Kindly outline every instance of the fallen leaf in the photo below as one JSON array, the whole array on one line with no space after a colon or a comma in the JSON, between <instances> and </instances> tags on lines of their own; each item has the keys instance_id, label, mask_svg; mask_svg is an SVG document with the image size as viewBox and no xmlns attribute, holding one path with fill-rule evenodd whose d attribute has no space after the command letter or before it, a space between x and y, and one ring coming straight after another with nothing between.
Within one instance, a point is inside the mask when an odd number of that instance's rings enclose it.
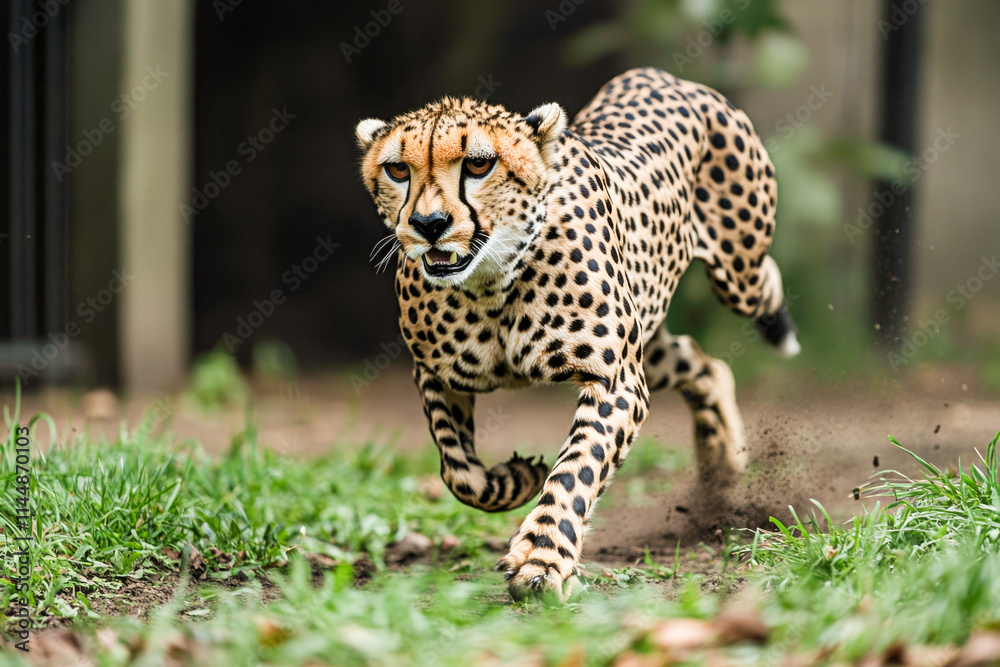
<instances>
[{"instance_id":1,"label":"fallen leaf","mask_svg":"<svg viewBox=\"0 0 1000 667\"><path fill-rule=\"evenodd\" d=\"M959 654L959 650L956 646L950 645L945 646L924 646L910 647L907 651L909 662L910 667L940 667L947 664Z\"/></svg>"},{"instance_id":2,"label":"fallen leaf","mask_svg":"<svg viewBox=\"0 0 1000 667\"><path fill-rule=\"evenodd\" d=\"M101 628L96 633L96 638L101 647L106 651L112 651L119 643L118 633L114 629L108 628Z\"/></svg>"},{"instance_id":3,"label":"fallen leaf","mask_svg":"<svg viewBox=\"0 0 1000 667\"><path fill-rule=\"evenodd\" d=\"M90 667L96 664L93 658L84 654L82 641L76 633L65 630L57 630L43 633L31 639L29 657L32 664L38 667L65 667L71 665L75 667Z\"/></svg>"},{"instance_id":4,"label":"fallen leaf","mask_svg":"<svg viewBox=\"0 0 1000 667\"><path fill-rule=\"evenodd\" d=\"M746 642L765 643L770 635L770 630L761 617L759 611L748 604L739 604L725 607L717 618L712 621L712 625L718 634L720 642L725 645Z\"/></svg>"},{"instance_id":5,"label":"fallen leaf","mask_svg":"<svg viewBox=\"0 0 1000 667\"><path fill-rule=\"evenodd\" d=\"M203 555L201 553L194 545L191 545L190 552L188 559L188 571L193 578L198 579L206 579L206 567Z\"/></svg>"},{"instance_id":6,"label":"fallen leaf","mask_svg":"<svg viewBox=\"0 0 1000 667\"><path fill-rule=\"evenodd\" d=\"M495 537L487 537L484 541L484 545L490 550L494 552L505 552L508 550L509 544L508 540Z\"/></svg>"},{"instance_id":7,"label":"fallen leaf","mask_svg":"<svg viewBox=\"0 0 1000 667\"><path fill-rule=\"evenodd\" d=\"M271 619L264 617L256 617L255 622L257 630L259 642L263 645L273 648L285 642L291 636L289 631Z\"/></svg>"},{"instance_id":8,"label":"fallen leaf","mask_svg":"<svg viewBox=\"0 0 1000 667\"><path fill-rule=\"evenodd\" d=\"M650 638L655 645L664 651L668 651L673 658L678 658L696 649L703 648L707 646L717 639L718 633L710 624L704 621L693 619L674 619L658 623L651 631Z\"/></svg>"},{"instance_id":9,"label":"fallen leaf","mask_svg":"<svg viewBox=\"0 0 1000 667\"><path fill-rule=\"evenodd\" d=\"M82 401L82 406L86 418L96 420L107 420L115 418L119 411L119 403L117 398L114 393L106 389L98 389L89 392L84 395Z\"/></svg>"},{"instance_id":10,"label":"fallen leaf","mask_svg":"<svg viewBox=\"0 0 1000 667\"><path fill-rule=\"evenodd\" d=\"M1000 661L1000 632L977 632L972 636L956 658L949 663L949 667L995 667Z\"/></svg>"},{"instance_id":11,"label":"fallen leaf","mask_svg":"<svg viewBox=\"0 0 1000 667\"><path fill-rule=\"evenodd\" d=\"M215 558L225 564L229 564L233 561L233 557L231 554L224 552L216 547L213 546L208 549L209 553Z\"/></svg>"},{"instance_id":12,"label":"fallen leaf","mask_svg":"<svg viewBox=\"0 0 1000 667\"><path fill-rule=\"evenodd\" d=\"M386 559L391 562L400 562L409 560L423 556L429 553L433 547L433 543L430 538L422 534L410 531L401 540L389 546L386 550Z\"/></svg>"},{"instance_id":13,"label":"fallen leaf","mask_svg":"<svg viewBox=\"0 0 1000 667\"><path fill-rule=\"evenodd\" d=\"M613 663L613 667L661 667L666 664L663 656L654 654L638 654L630 652L618 656Z\"/></svg>"},{"instance_id":14,"label":"fallen leaf","mask_svg":"<svg viewBox=\"0 0 1000 667\"><path fill-rule=\"evenodd\" d=\"M335 559L323 554L306 554L306 559L314 568L321 569L330 569L336 566L337 562Z\"/></svg>"},{"instance_id":15,"label":"fallen leaf","mask_svg":"<svg viewBox=\"0 0 1000 667\"><path fill-rule=\"evenodd\" d=\"M175 632L166 644L164 667L184 667L188 665L206 664L205 649L197 643L190 637Z\"/></svg>"},{"instance_id":16,"label":"fallen leaf","mask_svg":"<svg viewBox=\"0 0 1000 667\"><path fill-rule=\"evenodd\" d=\"M438 477L427 476L422 478L418 482L418 491L427 499L431 501L437 501L444 495L444 486L442 480Z\"/></svg>"}]
</instances>

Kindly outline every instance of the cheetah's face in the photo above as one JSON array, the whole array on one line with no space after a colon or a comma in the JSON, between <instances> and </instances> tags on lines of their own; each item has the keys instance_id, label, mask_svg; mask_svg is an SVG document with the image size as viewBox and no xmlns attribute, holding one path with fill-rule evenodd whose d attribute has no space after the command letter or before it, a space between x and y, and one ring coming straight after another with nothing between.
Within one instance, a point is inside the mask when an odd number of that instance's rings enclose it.
<instances>
[{"instance_id":1,"label":"cheetah's face","mask_svg":"<svg viewBox=\"0 0 1000 667\"><path fill-rule=\"evenodd\" d=\"M556 104L543 105L524 117L499 107L465 99L446 99L397 118L391 124L374 118L360 121L355 130L363 151L362 176L384 223L393 231L404 253L412 260L421 262L424 274L434 283L458 286L470 280L488 282L506 277L541 226L544 217L550 158L566 123L564 111Z\"/></svg>"}]
</instances>

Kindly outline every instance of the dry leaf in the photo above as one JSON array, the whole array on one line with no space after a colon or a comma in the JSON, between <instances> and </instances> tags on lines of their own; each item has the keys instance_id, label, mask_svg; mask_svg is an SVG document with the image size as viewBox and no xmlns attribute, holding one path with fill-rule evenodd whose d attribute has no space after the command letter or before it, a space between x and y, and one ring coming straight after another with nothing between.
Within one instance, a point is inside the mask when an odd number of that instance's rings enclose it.
<instances>
[{"instance_id":1,"label":"dry leaf","mask_svg":"<svg viewBox=\"0 0 1000 667\"><path fill-rule=\"evenodd\" d=\"M400 562L409 560L423 556L429 553L433 547L433 543L431 539L424 535L410 531L398 542L389 546L386 551L386 559L391 562Z\"/></svg>"},{"instance_id":2,"label":"dry leaf","mask_svg":"<svg viewBox=\"0 0 1000 667\"><path fill-rule=\"evenodd\" d=\"M739 604L726 607L712 623L719 636L720 642L725 645L748 641L758 643L766 642L770 634L770 630L761 617L759 611L748 604Z\"/></svg>"},{"instance_id":3,"label":"dry leaf","mask_svg":"<svg viewBox=\"0 0 1000 667\"><path fill-rule=\"evenodd\" d=\"M954 667L994 667L1000 663L1000 632L977 632L972 636L956 658L948 664Z\"/></svg>"},{"instance_id":4,"label":"dry leaf","mask_svg":"<svg viewBox=\"0 0 1000 667\"><path fill-rule=\"evenodd\" d=\"M94 420L109 420L115 418L119 411L119 403L117 398L114 393L106 389L98 389L89 392L84 395L82 401L82 406L86 418Z\"/></svg>"},{"instance_id":5,"label":"dry leaf","mask_svg":"<svg viewBox=\"0 0 1000 667\"><path fill-rule=\"evenodd\" d=\"M106 651L111 652L119 643L119 639L116 631L110 628L101 628L96 633L96 638L101 647Z\"/></svg>"},{"instance_id":6,"label":"dry leaf","mask_svg":"<svg viewBox=\"0 0 1000 667\"><path fill-rule=\"evenodd\" d=\"M84 655L82 642L77 634L66 630L58 630L43 633L31 639L29 646L30 650L27 656L33 665L40 667L90 667L96 664L91 657Z\"/></svg>"},{"instance_id":7,"label":"dry leaf","mask_svg":"<svg viewBox=\"0 0 1000 667\"><path fill-rule=\"evenodd\" d=\"M193 544L191 547L188 564L188 570L191 576L196 579L206 579L206 566L203 555L201 553Z\"/></svg>"},{"instance_id":8,"label":"dry leaf","mask_svg":"<svg viewBox=\"0 0 1000 667\"><path fill-rule=\"evenodd\" d=\"M629 652L618 656L613 663L613 667L661 667L671 663L661 655L651 654L637 654Z\"/></svg>"},{"instance_id":9,"label":"dry leaf","mask_svg":"<svg viewBox=\"0 0 1000 667\"><path fill-rule=\"evenodd\" d=\"M706 647L717 638L718 633L709 623L694 619L674 619L661 622L654 626L650 634L650 638L656 646L665 651L669 651L672 657L677 657L697 649Z\"/></svg>"},{"instance_id":10,"label":"dry leaf","mask_svg":"<svg viewBox=\"0 0 1000 667\"><path fill-rule=\"evenodd\" d=\"M444 486L442 480L438 477L427 476L420 479L418 483L418 491L427 499L433 501L439 500L444 495Z\"/></svg>"},{"instance_id":11,"label":"dry leaf","mask_svg":"<svg viewBox=\"0 0 1000 667\"><path fill-rule=\"evenodd\" d=\"M272 620L265 617L256 617L255 622L257 630L259 642L263 645L273 648L287 641L291 634L289 631Z\"/></svg>"}]
</instances>

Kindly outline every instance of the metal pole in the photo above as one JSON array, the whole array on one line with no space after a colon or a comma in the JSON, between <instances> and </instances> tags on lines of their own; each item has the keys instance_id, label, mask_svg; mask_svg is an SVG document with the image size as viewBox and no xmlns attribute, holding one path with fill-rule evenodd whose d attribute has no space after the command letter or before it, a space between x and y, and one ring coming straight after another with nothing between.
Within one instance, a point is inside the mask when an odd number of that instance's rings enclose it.
<instances>
[{"instance_id":1,"label":"metal pole","mask_svg":"<svg viewBox=\"0 0 1000 667\"><path fill-rule=\"evenodd\" d=\"M902 342L908 314L912 267L912 252L916 231L914 208L916 194L914 184L893 188L890 182L880 181L875 183L876 193L891 193L894 199L876 219L873 254L874 259L872 314L877 344L884 348L897 348ZM883 0L883 24L897 28L886 33L882 59L882 75L879 114L879 137L882 142L898 148L909 155L915 154L918 117L918 91L920 68L921 25L926 8L916 2L916 11L901 15L898 0Z\"/></svg>"},{"instance_id":2,"label":"metal pole","mask_svg":"<svg viewBox=\"0 0 1000 667\"><path fill-rule=\"evenodd\" d=\"M12 338L16 341L31 341L37 334L36 256L37 240L36 220L35 145L35 82L34 39L13 48L10 57L10 256L11 267L10 296ZM19 33L24 20L31 21L33 3L29 0L10 0L10 27L12 32Z\"/></svg>"},{"instance_id":3,"label":"metal pole","mask_svg":"<svg viewBox=\"0 0 1000 667\"><path fill-rule=\"evenodd\" d=\"M68 174L56 174L51 165L63 162L68 133L67 22L66 14L71 8L66 6L52 16L45 32L45 96L44 183L45 199L44 206L45 284L44 325L47 332L53 333L64 329L68 315Z\"/></svg>"}]
</instances>

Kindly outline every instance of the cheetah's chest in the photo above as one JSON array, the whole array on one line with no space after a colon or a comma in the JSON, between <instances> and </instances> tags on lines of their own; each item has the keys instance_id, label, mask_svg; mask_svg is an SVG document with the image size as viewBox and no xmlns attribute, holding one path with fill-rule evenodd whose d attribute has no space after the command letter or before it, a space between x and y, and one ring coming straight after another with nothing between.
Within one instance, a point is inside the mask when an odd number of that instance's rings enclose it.
<instances>
[{"instance_id":1,"label":"cheetah's chest","mask_svg":"<svg viewBox=\"0 0 1000 667\"><path fill-rule=\"evenodd\" d=\"M538 371L532 372L534 342L531 338L534 333L517 329L520 322L534 321L538 314L534 308L509 293L486 296L476 296L459 290L418 288L412 291L404 278L400 301L400 324L402 332L415 359L455 390L486 392L501 388L522 388L540 380Z\"/></svg>"}]
</instances>

